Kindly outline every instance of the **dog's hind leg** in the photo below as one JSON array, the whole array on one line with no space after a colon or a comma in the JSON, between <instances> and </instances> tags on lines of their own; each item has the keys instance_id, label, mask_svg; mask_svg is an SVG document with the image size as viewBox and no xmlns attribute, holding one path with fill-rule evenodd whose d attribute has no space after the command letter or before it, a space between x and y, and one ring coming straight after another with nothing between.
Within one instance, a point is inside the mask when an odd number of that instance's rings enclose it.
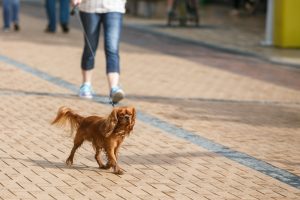
<instances>
[{"instance_id":1,"label":"dog's hind leg","mask_svg":"<svg viewBox=\"0 0 300 200\"><path fill-rule=\"evenodd\" d=\"M81 146L84 140L84 138L79 136L79 134L77 133L74 140L74 144L70 154L67 160L66 159L66 163L69 167L70 166L74 163L73 162L74 155L78 147L79 148Z\"/></svg>"}]
</instances>

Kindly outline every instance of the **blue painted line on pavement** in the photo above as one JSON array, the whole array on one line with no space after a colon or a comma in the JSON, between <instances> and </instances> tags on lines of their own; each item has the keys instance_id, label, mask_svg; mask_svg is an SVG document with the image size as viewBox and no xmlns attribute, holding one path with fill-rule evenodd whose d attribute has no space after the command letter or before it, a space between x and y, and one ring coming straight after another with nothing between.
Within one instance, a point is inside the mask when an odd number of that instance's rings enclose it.
<instances>
[{"instance_id":1,"label":"blue painted line on pavement","mask_svg":"<svg viewBox=\"0 0 300 200\"><path fill-rule=\"evenodd\" d=\"M293 187L300 189L300 177L285 170L276 167L264 161L255 158L251 156L244 153L233 150L223 145L216 143L212 141L187 130L183 129L145 113L138 112L138 120L155 127L160 129L169 134L176 136L194 144L204 148L210 151L223 156L229 159L237 162L243 165L267 175L276 179ZM4 56L0 55L0 61L4 62L20 69L42 79L69 90L76 93L78 90L78 86L62 79L57 77L52 76L49 74L14 60ZM107 104L108 102L107 98L101 97L97 97L93 100L102 104Z\"/></svg>"}]
</instances>

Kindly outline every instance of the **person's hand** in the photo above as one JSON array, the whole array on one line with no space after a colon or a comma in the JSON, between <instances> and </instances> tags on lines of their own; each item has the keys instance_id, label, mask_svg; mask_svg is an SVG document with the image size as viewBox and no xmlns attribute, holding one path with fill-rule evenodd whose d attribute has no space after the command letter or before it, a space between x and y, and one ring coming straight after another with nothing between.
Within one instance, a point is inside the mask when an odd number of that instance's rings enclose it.
<instances>
[{"instance_id":1,"label":"person's hand","mask_svg":"<svg viewBox=\"0 0 300 200\"><path fill-rule=\"evenodd\" d=\"M81 0L72 0L72 6L80 5L79 4L83 1Z\"/></svg>"}]
</instances>

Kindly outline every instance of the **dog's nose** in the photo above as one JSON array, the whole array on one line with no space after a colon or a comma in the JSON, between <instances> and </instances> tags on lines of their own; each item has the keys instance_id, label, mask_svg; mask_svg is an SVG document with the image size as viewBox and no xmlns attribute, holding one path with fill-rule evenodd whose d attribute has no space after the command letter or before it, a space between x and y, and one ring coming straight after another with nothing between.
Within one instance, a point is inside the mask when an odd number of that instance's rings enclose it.
<instances>
[{"instance_id":1,"label":"dog's nose","mask_svg":"<svg viewBox=\"0 0 300 200\"><path fill-rule=\"evenodd\" d=\"M125 117L127 120L131 118L130 117L129 115L125 115Z\"/></svg>"}]
</instances>

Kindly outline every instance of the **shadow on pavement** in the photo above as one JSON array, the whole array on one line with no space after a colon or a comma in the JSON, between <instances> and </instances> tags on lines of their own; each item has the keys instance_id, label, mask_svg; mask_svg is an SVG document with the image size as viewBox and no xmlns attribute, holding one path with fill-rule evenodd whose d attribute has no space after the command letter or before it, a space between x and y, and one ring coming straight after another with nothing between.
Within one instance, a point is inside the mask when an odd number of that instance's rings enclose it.
<instances>
[{"instance_id":1,"label":"shadow on pavement","mask_svg":"<svg viewBox=\"0 0 300 200\"><path fill-rule=\"evenodd\" d=\"M158 113L168 119L183 120L208 121L233 122L255 126L277 127L284 128L300 128L300 108L293 103L254 101L243 101L219 99L204 99L198 98L192 99L186 99L162 97L134 96L128 96L126 98L136 101L142 101L152 103L157 103L165 105L174 105L177 111L170 113L165 112Z\"/></svg>"},{"instance_id":2,"label":"shadow on pavement","mask_svg":"<svg viewBox=\"0 0 300 200\"><path fill-rule=\"evenodd\" d=\"M170 165L175 164L180 162L183 163L187 160L192 160L193 158L202 157L209 157L213 158L217 157L221 157L221 155L209 152L202 152L198 151L200 152L191 152L171 153L165 153L147 154L124 155L120 157L120 161L129 165L133 165L137 164L142 165L161 165L159 166ZM126 147L126 145L123 146Z\"/></svg>"},{"instance_id":3,"label":"shadow on pavement","mask_svg":"<svg viewBox=\"0 0 300 200\"><path fill-rule=\"evenodd\" d=\"M56 97L61 98L76 99L74 98L81 100L77 97L79 96L74 94L58 93L40 92L29 91L17 90L5 88L0 88L0 96L43 96Z\"/></svg>"},{"instance_id":4,"label":"shadow on pavement","mask_svg":"<svg viewBox=\"0 0 300 200\"><path fill-rule=\"evenodd\" d=\"M122 155L120 158L120 165L124 164L133 165L137 164L140 165L166 165L175 164L179 162L185 162L179 159L193 159L193 157L220 157L222 156L214 153L206 152L185 152L181 153L170 153L164 154L156 153L158 154L136 155ZM86 170L104 172L111 172L108 170L102 170L97 167L93 167L97 165L96 160L92 156L85 157L90 161L96 163L92 166L88 166L82 162L78 162L74 161L74 164L70 167L66 165L64 161L51 161L46 159L42 160L32 159L28 158L26 159L22 158L2 157L1 156L1 160L11 159L16 160L23 162L28 162L32 163L37 166L44 168L52 168L69 169ZM94 153L91 149L91 155Z\"/></svg>"},{"instance_id":5,"label":"shadow on pavement","mask_svg":"<svg viewBox=\"0 0 300 200\"><path fill-rule=\"evenodd\" d=\"M154 96L145 96L127 95L127 99L134 101L157 103L165 105L174 105L178 112L169 113L165 112L159 113L168 119L185 120L217 121L224 122L231 122L251 125L256 126L280 127L291 128L300 128L300 110L299 106L293 106L293 103L288 103L284 104L279 102L243 101L234 100L216 99L192 98L187 99L185 98L177 98ZM5 88L0 88L0 96L42 96L59 98L74 99L84 101L87 100L80 98L75 94L41 92L17 90ZM96 95L95 98L105 98L104 96Z\"/></svg>"}]
</instances>

